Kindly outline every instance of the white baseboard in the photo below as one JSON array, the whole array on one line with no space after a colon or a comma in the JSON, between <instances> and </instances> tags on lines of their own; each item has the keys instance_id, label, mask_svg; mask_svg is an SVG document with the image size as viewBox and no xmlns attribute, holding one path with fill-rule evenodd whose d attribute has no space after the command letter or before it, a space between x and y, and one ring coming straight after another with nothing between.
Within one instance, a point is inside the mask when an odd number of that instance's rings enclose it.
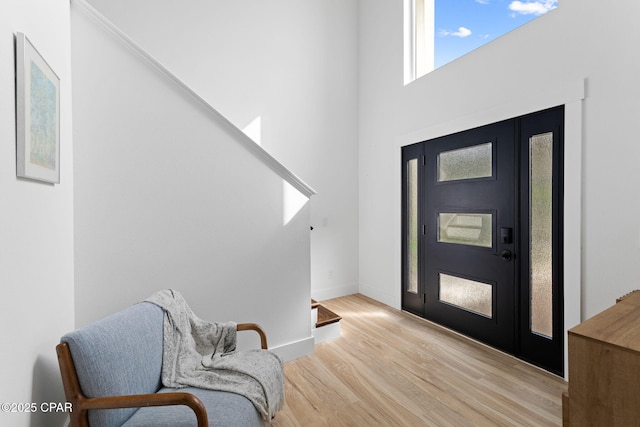
<instances>
[{"instance_id":1,"label":"white baseboard","mask_svg":"<svg viewBox=\"0 0 640 427\"><path fill-rule=\"evenodd\" d=\"M311 336L302 340L283 345L268 349L281 357L284 362L296 359L314 353L315 340L313 336Z\"/></svg>"},{"instance_id":2,"label":"white baseboard","mask_svg":"<svg viewBox=\"0 0 640 427\"><path fill-rule=\"evenodd\" d=\"M340 297L354 294L358 292L358 285L346 285L336 287L311 290L311 295L313 299L317 301L321 301Z\"/></svg>"},{"instance_id":3,"label":"white baseboard","mask_svg":"<svg viewBox=\"0 0 640 427\"><path fill-rule=\"evenodd\" d=\"M370 287L364 284L360 284L359 293L394 308L401 309L400 294L399 290L397 294L398 295L389 293L373 287Z\"/></svg>"}]
</instances>

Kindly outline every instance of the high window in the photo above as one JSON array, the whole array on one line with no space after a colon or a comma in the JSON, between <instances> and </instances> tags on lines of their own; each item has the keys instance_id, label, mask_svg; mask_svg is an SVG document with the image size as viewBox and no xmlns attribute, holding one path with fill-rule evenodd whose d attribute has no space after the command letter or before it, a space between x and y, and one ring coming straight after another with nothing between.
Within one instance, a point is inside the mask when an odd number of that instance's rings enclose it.
<instances>
[{"instance_id":1,"label":"high window","mask_svg":"<svg viewBox=\"0 0 640 427\"><path fill-rule=\"evenodd\" d=\"M405 0L405 55L406 59L405 74L405 84L410 82L461 56L556 8L559 0Z\"/></svg>"}]
</instances>

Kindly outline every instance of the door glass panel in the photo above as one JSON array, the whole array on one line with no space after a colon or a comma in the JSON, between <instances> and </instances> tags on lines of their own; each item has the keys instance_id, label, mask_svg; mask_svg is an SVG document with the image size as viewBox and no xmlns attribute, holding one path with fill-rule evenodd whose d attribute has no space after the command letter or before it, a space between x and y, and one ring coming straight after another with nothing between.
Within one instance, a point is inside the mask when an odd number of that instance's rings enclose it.
<instances>
[{"instance_id":1,"label":"door glass panel","mask_svg":"<svg viewBox=\"0 0 640 427\"><path fill-rule=\"evenodd\" d=\"M468 179L492 177L492 142L439 153L437 157L438 182L461 180Z\"/></svg>"},{"instance_id":2,"label":"door glass panel","mask_svg":"<svg viewBox=\"0 0 640 427\"><path fill-rule=\"evenodd\" d=\"M417 159L412 159L407 162L407 204L406 208L407 216L407 226L406 247L408 275L407 286L407 291L414 293L418 293L418 168Z\"/></svg>"},{"instance_id":3,"label":"door glass panel","mask_svg":"<svg viewBox=\"0 0 640 427\"><path fill-rule=\"evenodd\" d=\"M553 132L532 136L529 141L530 175L529 179L530 193L530 255L530 287L531 294L530 307L531 317L530 321L532 332L551 338L552 334L553 307L552 302L552 185L553 163Z\"/></svg>"},{"instance_id":4,"label":"door glass panel","mask_svg":"<svg viewBox=\"0 0 640 427\"><path fill-rule=\"evenodd\" d=\"M492 286L489 284L461 278L441 273L439 273L439 300L454 305L461 308L490 318L492 317Z\"/></svg>"},{"instance_id":5,"label":"door glass panel","mask_svg":"<svg viewBox=\"0 0 640 427\"><path fill-rule=\"evenodd\" d=\"M492 247L492 223L492 214L466 213L439 213L438 218L438 242L461 244L468 245L486 247Z\"/></svg>"}]
</instances>

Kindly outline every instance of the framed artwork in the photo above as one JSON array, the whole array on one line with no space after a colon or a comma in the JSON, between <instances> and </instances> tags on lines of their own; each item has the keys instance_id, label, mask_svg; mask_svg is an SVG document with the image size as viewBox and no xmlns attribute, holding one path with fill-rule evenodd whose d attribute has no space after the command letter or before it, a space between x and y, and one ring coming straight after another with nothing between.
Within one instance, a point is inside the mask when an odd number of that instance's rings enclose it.
<instances>
[{"instance_id":1,"label":"framed artwork","mask_svg":"<svg viewBox=\"0 0 640 427\"><path fill-rule=\"evenodd\" d=\"M59 78L23 33L16 33L16 108L17 138L16 144L17 152L17 176L52 183L60 183L60 82Z\"/></svg>"}]
</instances>

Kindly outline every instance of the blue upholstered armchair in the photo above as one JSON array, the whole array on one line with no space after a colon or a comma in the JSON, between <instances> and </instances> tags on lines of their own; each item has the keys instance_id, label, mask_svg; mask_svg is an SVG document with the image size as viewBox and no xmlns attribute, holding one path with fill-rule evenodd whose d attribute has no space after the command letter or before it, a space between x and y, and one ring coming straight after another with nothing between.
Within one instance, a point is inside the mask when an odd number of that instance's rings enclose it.
<instances>
[{"instance_id":1,"label":"blue upholstered armchair","mask_svg":"<svg viewBox=\"0 0 640 427\"><path fill-rule=\"evenodd\" d=\"M163 348L163 309L149 302L143 302L66 335L56 349L58 356L66 399L74 405L71 415L71 426L113 427L168 426L174 427L187 426L262 426L261 416L252 403L245 397L234 393L189 387L177 389L165 388L161 383ZM254 324L238 324L238 330L255 330L260 335L262 348L267 349L266 336L260 327Z\"/></svg>"}]
</instances>

